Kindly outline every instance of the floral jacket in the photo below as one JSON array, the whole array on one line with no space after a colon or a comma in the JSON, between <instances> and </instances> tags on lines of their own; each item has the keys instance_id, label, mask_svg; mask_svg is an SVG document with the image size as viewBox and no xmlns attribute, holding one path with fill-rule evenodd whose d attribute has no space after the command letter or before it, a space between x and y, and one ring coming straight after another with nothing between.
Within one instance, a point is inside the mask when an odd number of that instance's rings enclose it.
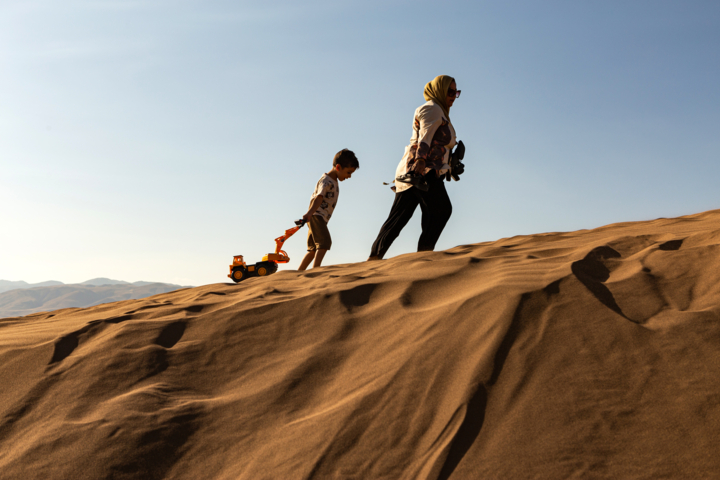
<instances>
[{"instance_id":1,"label":"floral jacket","mask_svg":"<svg viewBox=\"0 0 720 480\"><path fill-rule=\"evenodd\" d=\"M416 109L414 116L413 129L413 134L396 171L396 177L411 170L418 159L425 159L426 172L432 169L436 170L438 175L443 174L450 169L448 164L450 152L456 143L456 132L440 106L431 100ZM395 186L398 193L412 187L409 183L396 182Z\"/></svg>"}]
</instances>

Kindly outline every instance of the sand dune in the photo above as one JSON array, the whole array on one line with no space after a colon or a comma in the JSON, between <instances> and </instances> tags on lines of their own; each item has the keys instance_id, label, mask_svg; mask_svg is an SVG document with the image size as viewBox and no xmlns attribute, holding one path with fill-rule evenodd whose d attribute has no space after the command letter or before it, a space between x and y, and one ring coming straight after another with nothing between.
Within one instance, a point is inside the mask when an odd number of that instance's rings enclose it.
<instances>
[{"instance_id":1,"label":"sand dune","mask_svg":"<svg viewBox=\"0 0 720 480\"><path fill-rule=\"evenodd\" d=\"M406 254L385 261L332 266L305 272L286 271L236 284L217 284L83 309L62 310L0 321L0 478L363 479L404 479L717 478L720 467L720 386L720 210L680 218L611 225L593 230L523 236L436 252Z\"/></svg>"}]
</instances>

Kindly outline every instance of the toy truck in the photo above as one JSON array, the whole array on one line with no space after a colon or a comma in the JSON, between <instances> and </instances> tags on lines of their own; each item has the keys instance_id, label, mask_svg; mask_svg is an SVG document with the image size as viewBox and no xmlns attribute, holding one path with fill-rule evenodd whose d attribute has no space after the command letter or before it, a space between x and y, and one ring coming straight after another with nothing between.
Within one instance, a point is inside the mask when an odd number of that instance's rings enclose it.
<instances>
[{"instance_id":1,"label":"toy truck","mask_svg":"<svg viewBox=\"0 0 720 480\"><path fill-rule=\"evenodd\" d=\"M270 253L264 256L261 262L249 265L244 262L242 254L233 256L233 263L229 266L230 272L227 276L236 283L248 278L255 276L265 276L276 272L278 268L278 263L285 263L289 262L290 258L282 249L284 242L301 228L306 223L303 219L295 221L296 227L286 230L284 235L275 239L276 245L276 249L274 253Z\"/></svg>"},{"instance_id":2,"label":"toy truck","mask_svg":"<svg viewBox=\"0 0 720 480\"><path fill-rule=\"evenodd\" d=\"M237 283L247 278L254 276L265 276L276 272L278 268L278 264L274 261L264 261L268 256L266 255L261 262L249 265L244 262L242 255L237 255L233 257L233 262L230 266L230 274L227 276Z\"/></svg>"}]
</instances>

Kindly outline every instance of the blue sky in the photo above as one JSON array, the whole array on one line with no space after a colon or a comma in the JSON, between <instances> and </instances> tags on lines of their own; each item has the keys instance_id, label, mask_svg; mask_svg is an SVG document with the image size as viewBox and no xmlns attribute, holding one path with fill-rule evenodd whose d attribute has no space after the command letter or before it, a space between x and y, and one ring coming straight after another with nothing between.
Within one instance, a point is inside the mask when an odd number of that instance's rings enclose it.
<instances>
[{"instance_id":1,"label":"blue sky","mask_svg":"<svg viewBox=\"0 0 720 480\"><path fill-rule=\"evenodd\" d=\"M720 166L720 3L712 1L378 1L94 1L4 0L0 12L0 280L79 282L100 276L132 281L160 281L189 285L224 282L234 253L253 263L275 248L273 240L306 211L313 187L340 148L354 149L362 167L342 185L339 203L329 227L334 241L325 265L363 261L392 204L393 194L382 182L391 180L411 133L412 113L422 102L423 85L439 74L453 75L463 93L451 111L452 122L467 148L465 176L447 186L455 211L436 248L441 249L517 235L592 228L615 222L671 217L720 208L716 192ZM419 210L388 253L388 257L415 251L420 230ZM285 244L292 261L285 268L296 268L305 252L305 229Z\"/></svg>"}]
</instances>

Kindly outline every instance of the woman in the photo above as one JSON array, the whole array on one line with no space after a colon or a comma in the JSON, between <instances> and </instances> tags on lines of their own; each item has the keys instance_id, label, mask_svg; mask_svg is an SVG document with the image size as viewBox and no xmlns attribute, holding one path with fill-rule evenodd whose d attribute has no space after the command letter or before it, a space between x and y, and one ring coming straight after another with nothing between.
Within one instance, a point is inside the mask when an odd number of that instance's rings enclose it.
<instances>
[{"instance_id":1,"label":"woman","mask_svg":"<svg viewBox=\"0 0 720 480\"><path fill-rule=\"evenodd\" d=\"M419 204L422 212L422 232L418 244L418 251L432 251L452 212L452 206L443 182L443 176L450 171L449 161L450 153L456 142L456 134L449 118L449 110L460 93L453 78L445 75L437 77L425 86L424 97L427 102L415 110L412 138L396 171L395 198L388 218L382 227L374 243L368 260L381 260L393 242L410 219Z\"/></svg>"}]
</instances>

